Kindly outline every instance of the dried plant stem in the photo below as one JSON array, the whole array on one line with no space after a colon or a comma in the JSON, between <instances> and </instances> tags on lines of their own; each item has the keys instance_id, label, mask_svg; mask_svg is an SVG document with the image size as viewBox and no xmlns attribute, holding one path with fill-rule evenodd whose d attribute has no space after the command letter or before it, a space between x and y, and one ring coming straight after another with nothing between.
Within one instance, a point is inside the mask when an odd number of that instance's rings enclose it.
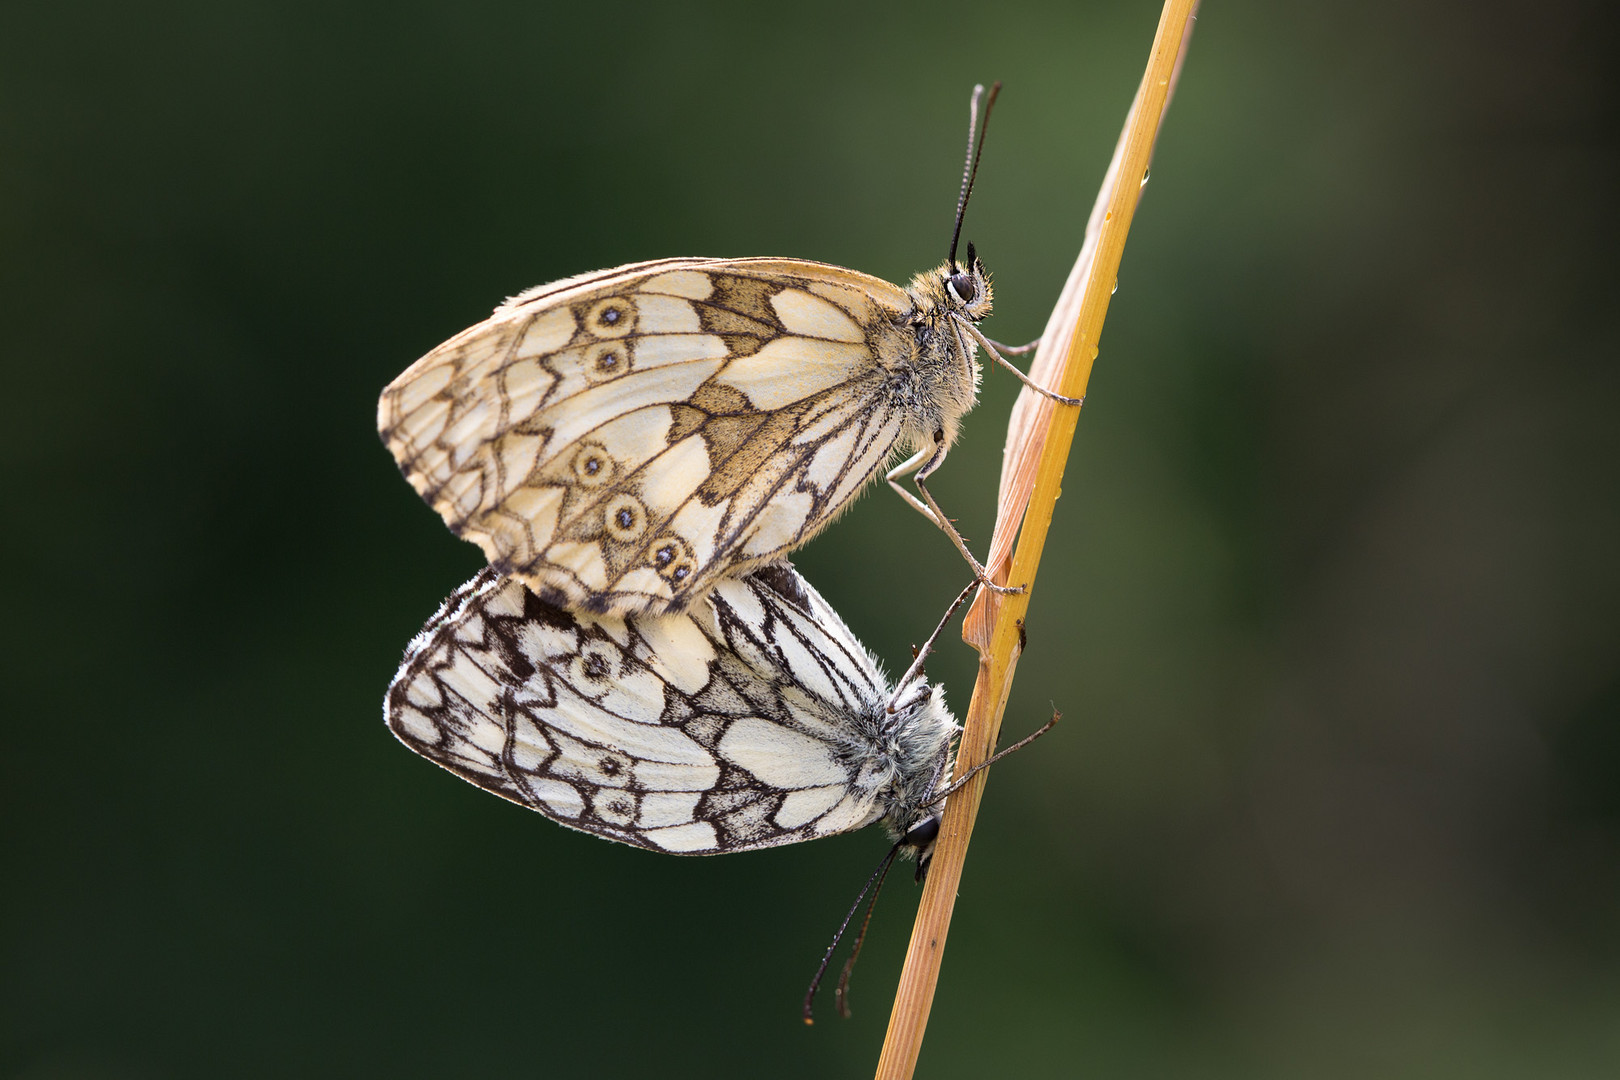
<instances>
[{"instance_id":1,"label":"dried plant stem","mask_svg":"<svg viewBox=\"0 0 1620 1080\"><path fill-rule=\"evenodd\" d=\"M980 663L956 764L956 775L963 775L993 752L1017 661L1021 630L1079 414L1077 407L1056 406L1025 391L1013 415L990 567L1005 573L1003 580L1031 586L1022 594L998 595L983 590L963 635L980 650ZM1085 246L1049 324L1033 367L1037 380L1067 396L1083 398L1127 235L1197 0L1166 0L1142 82L1095 210ZM949 800L925 885L876 1075L881 1080L902 1080L913 1075L931 1007L949 924L987 773L980 772ZM1009 571L1005 555L1016 533L1018 540Z\"/></svg>"}]
</instances>

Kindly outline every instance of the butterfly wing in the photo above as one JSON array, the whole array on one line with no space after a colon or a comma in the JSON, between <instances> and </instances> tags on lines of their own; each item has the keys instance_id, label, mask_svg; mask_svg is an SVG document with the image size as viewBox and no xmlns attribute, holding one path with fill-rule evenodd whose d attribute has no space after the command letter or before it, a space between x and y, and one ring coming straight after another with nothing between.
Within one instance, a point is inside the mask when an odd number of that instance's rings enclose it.
<instances>
[{"instance_id":1,"label":"butterfly wing","mask_svg":"<svg viewBox=\"0 0 1620 1080\"><path fill-rule=\"evenodd\" d=\"M892 358L907 355L906 291L868 275L812 262L780 259L671 259L623 267L532 289L416 362L382 392L378 428L407 478L457 534L481 546L492 565L518 576L542 596L572 608L613 613L680 611L720 580L782 557L829 523L879 470L906 432L906 412L890 389Z\"/></svg>"},{"instance_id":2,"label":"butterfly wing","mask_svg":"<svg viewBox=\"0 0 1620 1080\"><path fill-rule=\"evenodd\" d=\"M451 596L410 646L384 704L388 726L411 749L471 782L572 828L633 845L680 854L711 854L775 846L859 828L881 816L876 790L888 779L865 767L888 689L876 663L820 597L787 567L770 567L749 577L724 581L686 614L621 618L570 612L546 603L516 580L486 569Z\"/></svg>"}]
</instances>

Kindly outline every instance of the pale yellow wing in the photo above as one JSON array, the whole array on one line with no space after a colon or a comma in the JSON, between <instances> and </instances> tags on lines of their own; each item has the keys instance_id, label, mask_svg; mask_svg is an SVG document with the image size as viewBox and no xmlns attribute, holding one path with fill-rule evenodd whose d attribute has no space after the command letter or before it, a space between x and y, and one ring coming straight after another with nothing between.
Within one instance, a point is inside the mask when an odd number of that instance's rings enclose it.
<instances>
[{"instance_id":1,"label":"pale yellow wing","mask_svg":"<svg viewBox=\"0 0 1620 1080\"><path fill-rule=\"evenodd\" d=\"M482 322L430 352L383 390L378 428L408 480L458 535L479 545L493 565L520 578L544 598L571 608L613 613L680 611L720 580L781 557L827 525L881 468L906 430L906 414L894 388L892 364L909 357L908 295L880 279L824 264L786 259L672 259L626 266L547 285L513 298Z\"/></svg>"}]
</instances>

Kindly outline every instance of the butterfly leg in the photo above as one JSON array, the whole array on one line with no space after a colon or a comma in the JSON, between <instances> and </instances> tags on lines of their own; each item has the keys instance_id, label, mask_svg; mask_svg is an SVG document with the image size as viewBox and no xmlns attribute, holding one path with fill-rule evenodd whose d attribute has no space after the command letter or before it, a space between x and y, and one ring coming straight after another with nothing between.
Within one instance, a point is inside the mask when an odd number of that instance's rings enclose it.
<instances>
[{"instance_id":1,"label":"butterfly leg","mask_svg":"<svg viewBox=\"0 0 1620 1080\"><path fill-rule=\"evenodd\" d=\"M1024 345L1013 347L986 337L985 340L999 352L1006 355L1024 355L1036 349L1042 339L1038 338Z\"/></svg>"},{"instance_id":2,"label":"butterfly leg","mask_svg":"<svg viewBox=\"0 0 1620 1080\"><path fill-rule=\"evenodd\" d=\"M978 581L993 591L1005 594L1018 594L1025 591L1025 586L1005 586L992 581L987 570L970 552L964 538L942 511L924 482L942 463L946 454L944 432L940 430L934 434L935 448L925 457L920 453L902 464L888 474L890 485L918 510L931 518L948 537L971 567ZM897 477L913 473L913 481L926 504L913 497L897 484Z\"/></svg>"},{"instance_id":3,"label":"butterfly leg","mask_svg":"<svg viewBox=\"0 0 1620 1080\"><path fill-rule=\"evenodd\" d=\"M978 588L979 582L976 578L958 595L922 647L918 649L911 665L896 684L896 689L886 707L886 712L893 715L897 710L900 697L916 677L921 673L927 658L931 653L938 638L954 614ZM925 680L920 691L920 698L925 699L932 692Z\"/></svg>"},{"instance_id":4,"label":"butterfly leg","mask_svg":"<svg viewBox=\"0 0 1620 1080\"><path fill-rule=\"evenodd\" d=\"M1061 404L1079 406L1083 404L1084 399L1067 397L1056 393L1039 385L1004 357L995 345L973 325L964 321L962 324L972 336L989 354L995 361L1013 374L1026 386L1042 396ZM1029 346L1016 350L1007 350L1013 352L1021 352Z\"/></svg>"},{"instance_id":5,"label":"butterfly leg","mask_svg":"<svg viewBox=\"0 0 1620 1080\"><path fill-rule=\"evenodd\" d=\"M931 522L949 533L950 528L927 506L898 483L900 479L918 471L936 451L930 449L924 449L886 473L885 478L893 490L905 501Z\"/></svg>"},{"instance_id":6,"label":"butterfly leg","mask_svg":"<svg viewBox=\"0 0 1620 1080\"><path fill-rule=\"evenodd\" d=\"M966 542L954 525L943 513L923 483L923 478L937 468L944 458L943 432L936 432L936 446L931 450L923 450L890 471L885 478L891 487L900 497L944 532L973 570L976 580L999 592L1012 593L1022 592L1022 588L999 585L989 580L988 573L967 548ZM914 480L926 503L916 497L899 484L898 479L914 473Z\"/></svg>"}]
</instances>

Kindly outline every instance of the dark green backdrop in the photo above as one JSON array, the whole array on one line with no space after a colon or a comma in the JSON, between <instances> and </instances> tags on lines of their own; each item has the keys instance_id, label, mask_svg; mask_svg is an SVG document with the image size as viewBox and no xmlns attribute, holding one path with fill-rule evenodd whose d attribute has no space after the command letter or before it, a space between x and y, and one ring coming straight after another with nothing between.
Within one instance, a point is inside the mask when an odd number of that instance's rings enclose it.
<instances>
[{"instance_id":1,"label":"dark green backdrop","mask_svg":"<svg viewBox=\"0 0 1620 1080\"><path fill-rule=\"evenodd\" d=\"M0 11L0 308L4 313L4 583L0 1075L41 1078L360 1076L861 1076L874 1063L917 892L903 880L884 898L854 990L855 1020L800 1026L797 999L841 911L885 844L877 832L723 861L664 858L575 835L455 780L397 746L380 721L380 698L408 637L479 561L406 487L373 432L375 393L406 364L523 286L624 261L680 254L804 256L902 279L944 257L971 83L1006 80L967 231L997 277L996 338L1035 335L1069 265L1158 19L1155 3L688 5L217 2L10 4ZM1035 603L1007 731L1028 731L1056 702L1069 722L993 776L965 879L922 1065L926 1077L1610 1077L1620 1062L1620 593L1615 272L1617 163L1610 24L1577 4L1371 3L1347 10L1208 2L1121 274ZM947 542L889 494L871 494L799 561L872 648L897 666L965 576ZM1012 381L995 370L935 491L983 548ZM931 670L965 706L972 656L950 644Z\"/></svg>"}]
</instances>

